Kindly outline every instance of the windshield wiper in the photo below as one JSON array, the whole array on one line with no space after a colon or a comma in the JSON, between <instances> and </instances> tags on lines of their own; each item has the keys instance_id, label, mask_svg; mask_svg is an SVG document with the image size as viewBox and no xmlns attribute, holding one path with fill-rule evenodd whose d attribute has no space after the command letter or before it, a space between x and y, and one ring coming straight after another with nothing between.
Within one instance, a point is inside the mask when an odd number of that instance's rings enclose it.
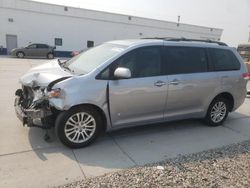
<instances>
[{"instance_id":1,"label":"windshield wiper","mask_svg":"<svg viewBox=\"0 0 250 188\"><path fill-rule=\"evenodd\" d=\"M72 73L74 73L73 69L72 71L67 65L66 67L66 62L68 61L62 62L61 62L59 58L58 60L58 64L65 69L71 72Z\"/></svg>"}]
</instances>

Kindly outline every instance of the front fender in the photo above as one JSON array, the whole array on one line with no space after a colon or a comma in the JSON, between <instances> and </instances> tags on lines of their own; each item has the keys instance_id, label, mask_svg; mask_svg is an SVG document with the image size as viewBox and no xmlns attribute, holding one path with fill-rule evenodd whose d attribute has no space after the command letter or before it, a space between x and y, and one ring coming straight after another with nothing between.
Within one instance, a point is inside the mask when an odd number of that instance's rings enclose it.
<instances>
[{"instance_id":1,"label":"front fender","mask_svg":"<svg viewBox=\"0 0 250 188\"><path fill-rule=\"evenodd\" d=\"M58 98L53 98L49 99L49 104L54 107L58 110L63 111L69 110L71 108L75 106L81 105L88 104L95 106L103 111L106 117L107 121L107 126L111 125L109 116L107 100L107 81L103 80L87 79L88 78L82 79L78 77L79 78L74 78L57 83L53 88L60 88L62 92L62 97Z\"/></svg>"}]
</instances>

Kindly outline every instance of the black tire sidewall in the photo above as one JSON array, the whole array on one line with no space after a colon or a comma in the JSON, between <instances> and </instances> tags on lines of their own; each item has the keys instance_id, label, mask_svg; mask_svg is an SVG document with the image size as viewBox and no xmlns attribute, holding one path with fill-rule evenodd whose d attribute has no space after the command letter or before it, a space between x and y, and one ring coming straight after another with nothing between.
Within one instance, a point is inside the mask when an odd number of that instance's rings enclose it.
<instances>
[{"instance_id":1,"label":"black tire sidewall","mask_svg":"<svg viewBox=\"0 0 250 188\"><path fill-rule=\"evenodd\" d=\"M208 109L207 114L205 120L206 121L208 125L212 126L216 127L214 126L219 126L223 124L223 123L226 119L228 115L229 111L228 108L229 110L229 101L227 99L220 97L216 98L215 98L210 105ZM219 103L217 102L222 102L226 104L226 114L224 118L220 122L216 123L212 121L211 117L210 113L211 115L211 111L213 107L216 103Z\"/></svg>"},{"instance_id":2,"label":"black tire sidewall","mask_svg":"<svg viewBox=\"0 0 250 188\"><path fill-rule=\"evenodd\" d=\"M67 146L71 148L81 148L86 146L90 144L97 138L101 131L102 124L102 120L100 115L96 110L92 108L87 106L82 106L84 107L74 107L68 110L69 111L64 111L59 114L56 120L55 127L55 131L57 136L62 143ZM96 128L94 133L91 138L86 141L87 142L79 143L74 143L69 140L68 139L65 134L64 129L66 123L69 117L78 112L85 112L91 115L92 115L96 122Z\"/></svg>"}]
</instances>

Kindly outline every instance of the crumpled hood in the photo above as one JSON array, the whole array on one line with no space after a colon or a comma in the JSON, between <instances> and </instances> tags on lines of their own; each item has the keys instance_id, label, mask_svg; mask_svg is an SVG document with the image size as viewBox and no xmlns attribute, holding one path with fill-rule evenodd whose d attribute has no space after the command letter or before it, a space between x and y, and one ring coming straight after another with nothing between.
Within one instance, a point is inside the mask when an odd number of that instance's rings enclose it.
<instances>
[{"instance_id":1,"label":"crumpled hood","mask_svg":"<svg viewBox=\"0 0 250 188\"><path fill-rule=\"evenodd\" d=\"M42 87L47 87L49 83L63 77L68 77L73 75L62 68L60 66L57 59L55 59L55 60L35 67L30 69L27 73L20 78L21 85L22 84L26 86L33 87L39 86Z\"/></svg>"}]
</instances>

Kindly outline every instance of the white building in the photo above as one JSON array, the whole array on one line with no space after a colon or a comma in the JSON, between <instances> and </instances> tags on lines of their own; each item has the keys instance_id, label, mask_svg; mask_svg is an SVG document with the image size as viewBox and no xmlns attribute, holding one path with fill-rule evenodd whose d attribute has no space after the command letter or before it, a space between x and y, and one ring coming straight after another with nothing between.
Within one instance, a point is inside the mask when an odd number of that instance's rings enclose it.
<instances>
[{"instance_id":1,"label":"white building","mask_svg":"<svg viewBox=\"0 0 250 188\"><path fill-rule=\"evenodd\" d=\"M223 29L219 29L193 25L150 19L126 15L116 14L79 8L68 7L43 3L24 0L0 0L0 54L5 54L15 47L27 46L30 43L45 43L51 45L56 46L57 55L69 55L70 52L74 50L81 50L93 45L97 45L106 41L120 39L152 37L180 37L200 39L220 40Z\"/></svg>"}]
</instances>

